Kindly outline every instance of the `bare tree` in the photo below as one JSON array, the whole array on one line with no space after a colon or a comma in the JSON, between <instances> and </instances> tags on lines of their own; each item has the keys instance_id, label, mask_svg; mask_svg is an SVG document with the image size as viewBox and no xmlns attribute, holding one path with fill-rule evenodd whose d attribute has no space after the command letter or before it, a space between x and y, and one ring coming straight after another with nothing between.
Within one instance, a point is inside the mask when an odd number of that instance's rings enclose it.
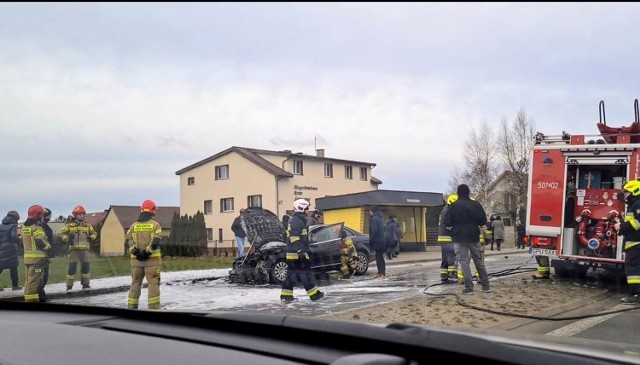
<instances>
[{"instance_id":1,"label":"bare tree","mask_svg":"<svg viewBox=\"0 0 640 365\"><path fill-rule=\"evenodd\" d=\"M465 172L458 167L455 167L453 171L451 176L448 181L448 190L445 194L455 194L457 186L458 186L463 183L466 183Z\"/></svg>"},{"instance_id":2,"label":"bare tree","mask_svg":"<svg viewBox=\"0 0 640 365\"><path fill-rule=\"evenodd\" d=\"M508 189L512 192L515 197L516 203L516 217L523 219L524 206L526 206L528 177L530 160L530 153L534 144L535 130L535 123L527 114L525 109L521 107L510 126L505 118L502 119L498 136L498 144L500 148L500 158L502 162L502 168L509 173L506 177Z\"/></svg>"},{"instance_id":3,"label":"bare tree","mask_svg":"<svg viewBox=\"0 0 640 365\"><path fill-rule=\"evenodd\" d=\"M500 166L496 162L499 156L493 131L487 122L483 122L479 129L472 128L465 143L465 150L463 153L464 167L461 169L455 169L452 176L449 181L449 188L455 190L455 186L461 183L466 183L470 188L472 192L481 203L485 202L487 193L487 189L497 176Z\"/></svg>"}]
</instances>

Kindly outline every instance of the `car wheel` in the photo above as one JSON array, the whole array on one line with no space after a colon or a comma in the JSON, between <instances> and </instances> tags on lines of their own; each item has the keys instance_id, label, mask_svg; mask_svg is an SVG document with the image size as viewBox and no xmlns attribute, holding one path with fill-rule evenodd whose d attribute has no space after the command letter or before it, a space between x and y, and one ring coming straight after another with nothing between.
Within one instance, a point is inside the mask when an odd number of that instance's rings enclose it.
<instances>
[{"instance_id":1,"label":"car wheel","mask_svg":"<svg viewBox=\"0 0 640 365\"><path fill-rule=\"evenodd\" d=\"M283 283L287 276L288 272L288 266L284 259L278 259L272 266L270 272L271 276L271 280L273 284L277 284L279 285Z\"/></svg>"},{"instance_id":2,"label":"car wheel","mask_svg":"<svg viewBox=\"0 0 640 365\"><path fill-rule=\"evenodd\" d=\"M357 254L357 259L355 271L355 275L359 276L363 275L367 272L369 264L369 261L368 256L365 252L361 252Z\"/></svg>"}]
</instances>

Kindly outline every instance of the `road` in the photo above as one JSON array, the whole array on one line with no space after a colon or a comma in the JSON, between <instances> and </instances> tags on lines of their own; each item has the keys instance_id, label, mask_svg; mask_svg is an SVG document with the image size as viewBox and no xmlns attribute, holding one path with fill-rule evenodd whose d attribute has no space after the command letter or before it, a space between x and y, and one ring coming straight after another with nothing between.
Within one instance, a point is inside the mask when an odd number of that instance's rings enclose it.
<instances>
[{"instance_id":1,"label":"road","mask_svg":"<svg viewBox=\"0 0 640 365\"><path fill-rule=\"evenodd\" d=\"M385 303L399 299L423 294L422 290L428 285L439 282L439 262L427 262L426 263L391 265L387 268L388 278L384 280L374 280L375 263L373 263L367 275L346 280L337 280L333 275L319 282L320 289L326 293L326 299L315 303L310 301L302 288L295 288L294 294L299 300L286 306L279 301L280 287L272 285L255 286L232 284L222 279L195 281L177 281L164 283L161 288L163 307L169 310L211 310L254 311L264 313L280 313L316 316L376 304ZM127 302L127 292L54 300L58 303L121 307ZM491 272L517 267L530 258L526 253L508 256L490 256L486 258L487 270ZM146 308L145 290L139 307ZM530 260L526 267L535 268L534 260Z\"/></svg>"},{"instance_id":2,"label":"road","mask_svg":"<svg viewBox=\"0 0 640 365\"><path fill-rule=\"evenodd\" d=\"M319 282L320 289L326 292L326 298L318 302L311 302L302 288L296 288L293 293L299 300L286 306L279 301L280 287L272 285L254 286L228 283L224 278L214 279L164 282L161 288L163 308L168 310L229 311L239 312L243 311L311 316L320 316L342 311L387 303L406 298L425 295L423 291L426 286L439 282L439 262L427 262L387 266L388 280L374 280L375 262L366 276L345 280L338 280L331 276ZM640 324L640 314L634 311L580 320L570 320L557 322L521 319L499 326L494 329L525 333L533 333L596 339L614 339L624 327L623 333L634 333ZM599 301L578 306L558 309L544 315L553 316L575 316L622 308L619 304L619 295L614 292ZM531 256L525 253L488 256L485 261L489 274L520 267L533 269L537 266ZM127 303L127 292L113 294L57 299L57 303L122 307ZM638 336L625 338L627 343L640 344ZM146 289L141 298L140 308L146 308ZM443 285L428 289L434 293L443 290Z\"/></svg>"}]
</instances>

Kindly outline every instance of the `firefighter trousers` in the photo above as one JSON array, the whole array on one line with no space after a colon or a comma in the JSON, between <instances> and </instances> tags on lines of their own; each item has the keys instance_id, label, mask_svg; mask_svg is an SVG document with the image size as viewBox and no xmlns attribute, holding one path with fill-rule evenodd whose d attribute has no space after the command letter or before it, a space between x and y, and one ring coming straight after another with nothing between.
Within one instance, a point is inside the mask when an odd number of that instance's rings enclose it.
<instances>
[{"instance_id":1,"label":"firefighter trousers","mask_svg":"<svg viewBox=\"0 0 640 365\"><path fill-rule=\"evenodd\" d=\"M536 255L535 258L538 265L538 267L536 277L545 278L546 278L550 277L550 261L548 256L546 256Z\"/></svg>"},{"instance_id":2,"label":"firefighter trousers","mask_svg":"<svg viewBox=\"0 0 640 365\"><path fill-rule=\"evenodd\" d=\"M307 259L303 260L299 259L297 260L287 260L286 262L288 267L287 276L282 285L281 299L286 299L293 298L293 289L298 283L302 284L308 295L312 299L316 297L318 292L318 288L316 284L315 277L311 269L311 262Z\"/></svg>"},{"instance_id":3,"label":"firefighter trousers","mask_svg":"<svg viewBox=\"0 0 640 365\"><path fill-rule=\"evenodd\" d=\"M635 245L625 250L625 273L629 290L630 295L640 294L640 245Z\"/></svg>"},{"instance_id":4,"label":"firefighter trousers","mask_svg":"<svg viewBox=\"0 0 640 365\"><path fill-rule=\"evenodd\" d=\"M148 309L160 309L160 266L132 266L131 271L132 281L128 298L128 309L138 309L139 299L141 291L143 280L146 276L148 287Z\"/></svg>"},{"instance_id":5,"label":"firefighter trousers","mask_svg":"<svg viewBox=\"0 0 640 365\"><path fill-rule=\"evenodd\" d=\"M43 268L47 259L48 258L42 258L39 263L33 264L26 264L26 279L24 289L24 294L25 302L39 302L39 297L38 290L43 276L44 270Z\"/></svg>"},{"instance_id":6,"label":"firefighter trousers","mask_svg":"<svg viewBox=\"0 0 640 365\"><path fill-rule=\"evenodd\" d=\"M345 276L351 275L354 270L355 272L356 266L357 256L352 253L348 254L342 254L341 257L341 273Z\"/></svg>"},{"instance_id":7,"label":"firefighter trousers","mask_svg":"<svg viewBox=\"0 0 640 365\"><path fill-rule=\"evenodd\" d=\"M440 273L441 279L448 279L449 276L456 272L457 268L456 261L456 257L453 243L441 243L441 255L442 259L440 267Z\"/></svg>"},{"instance_id":8,"label":"firefighter trousers","mask_svg":"<svg viewBox=\"0 0 640 365\"><path fill-rule=\"evenodd\" d=\"M49 275L49 259L47 258L43 261L42 268L42 279L41 277L40 283L37 290L39 297L40 301L48 299L46 298L46 294L44 290L44 289L48 281Z\"/></svg>"},{"instance_id":9,"label":"firefighter trousers","mask_svg":"<svg viewBox=\"0 0 640 365\"><path fill-rule=\"evenodd\" d=\"M90 265L89 261L90 257L90 253L88 249L72 249L69 253L69 262L67 275L66 280L66 284L67 288L73 287L76 275L78 263L80 263L81 267L81 283L83 286L89 286L90 282Z\"/></svg>"}]
</instances>

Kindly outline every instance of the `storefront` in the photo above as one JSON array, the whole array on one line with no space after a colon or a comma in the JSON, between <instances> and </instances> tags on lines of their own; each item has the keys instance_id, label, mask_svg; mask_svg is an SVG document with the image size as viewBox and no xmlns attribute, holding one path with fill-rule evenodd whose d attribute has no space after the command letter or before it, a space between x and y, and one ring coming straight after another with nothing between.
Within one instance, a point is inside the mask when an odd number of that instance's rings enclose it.
<instances>
[{"instance_id":1,"label":"storefront","mask_svg":"<svg viewBox=\"0 0 640 365\"><path fill-rule=\"evenodd\" d=\"M326 197L316 199L316 206L323 211L323 216L325 224L344 222L346 226L367 234L369 230L369 207L376 204L382 213L384 222L390 216L396 216L403 235L400 246L401 251L425 251L428 244L435 244L437 239L438 215L443 205L443 193L409 191L378 190L366 192Z\"/></svg>"}]
</instances>

